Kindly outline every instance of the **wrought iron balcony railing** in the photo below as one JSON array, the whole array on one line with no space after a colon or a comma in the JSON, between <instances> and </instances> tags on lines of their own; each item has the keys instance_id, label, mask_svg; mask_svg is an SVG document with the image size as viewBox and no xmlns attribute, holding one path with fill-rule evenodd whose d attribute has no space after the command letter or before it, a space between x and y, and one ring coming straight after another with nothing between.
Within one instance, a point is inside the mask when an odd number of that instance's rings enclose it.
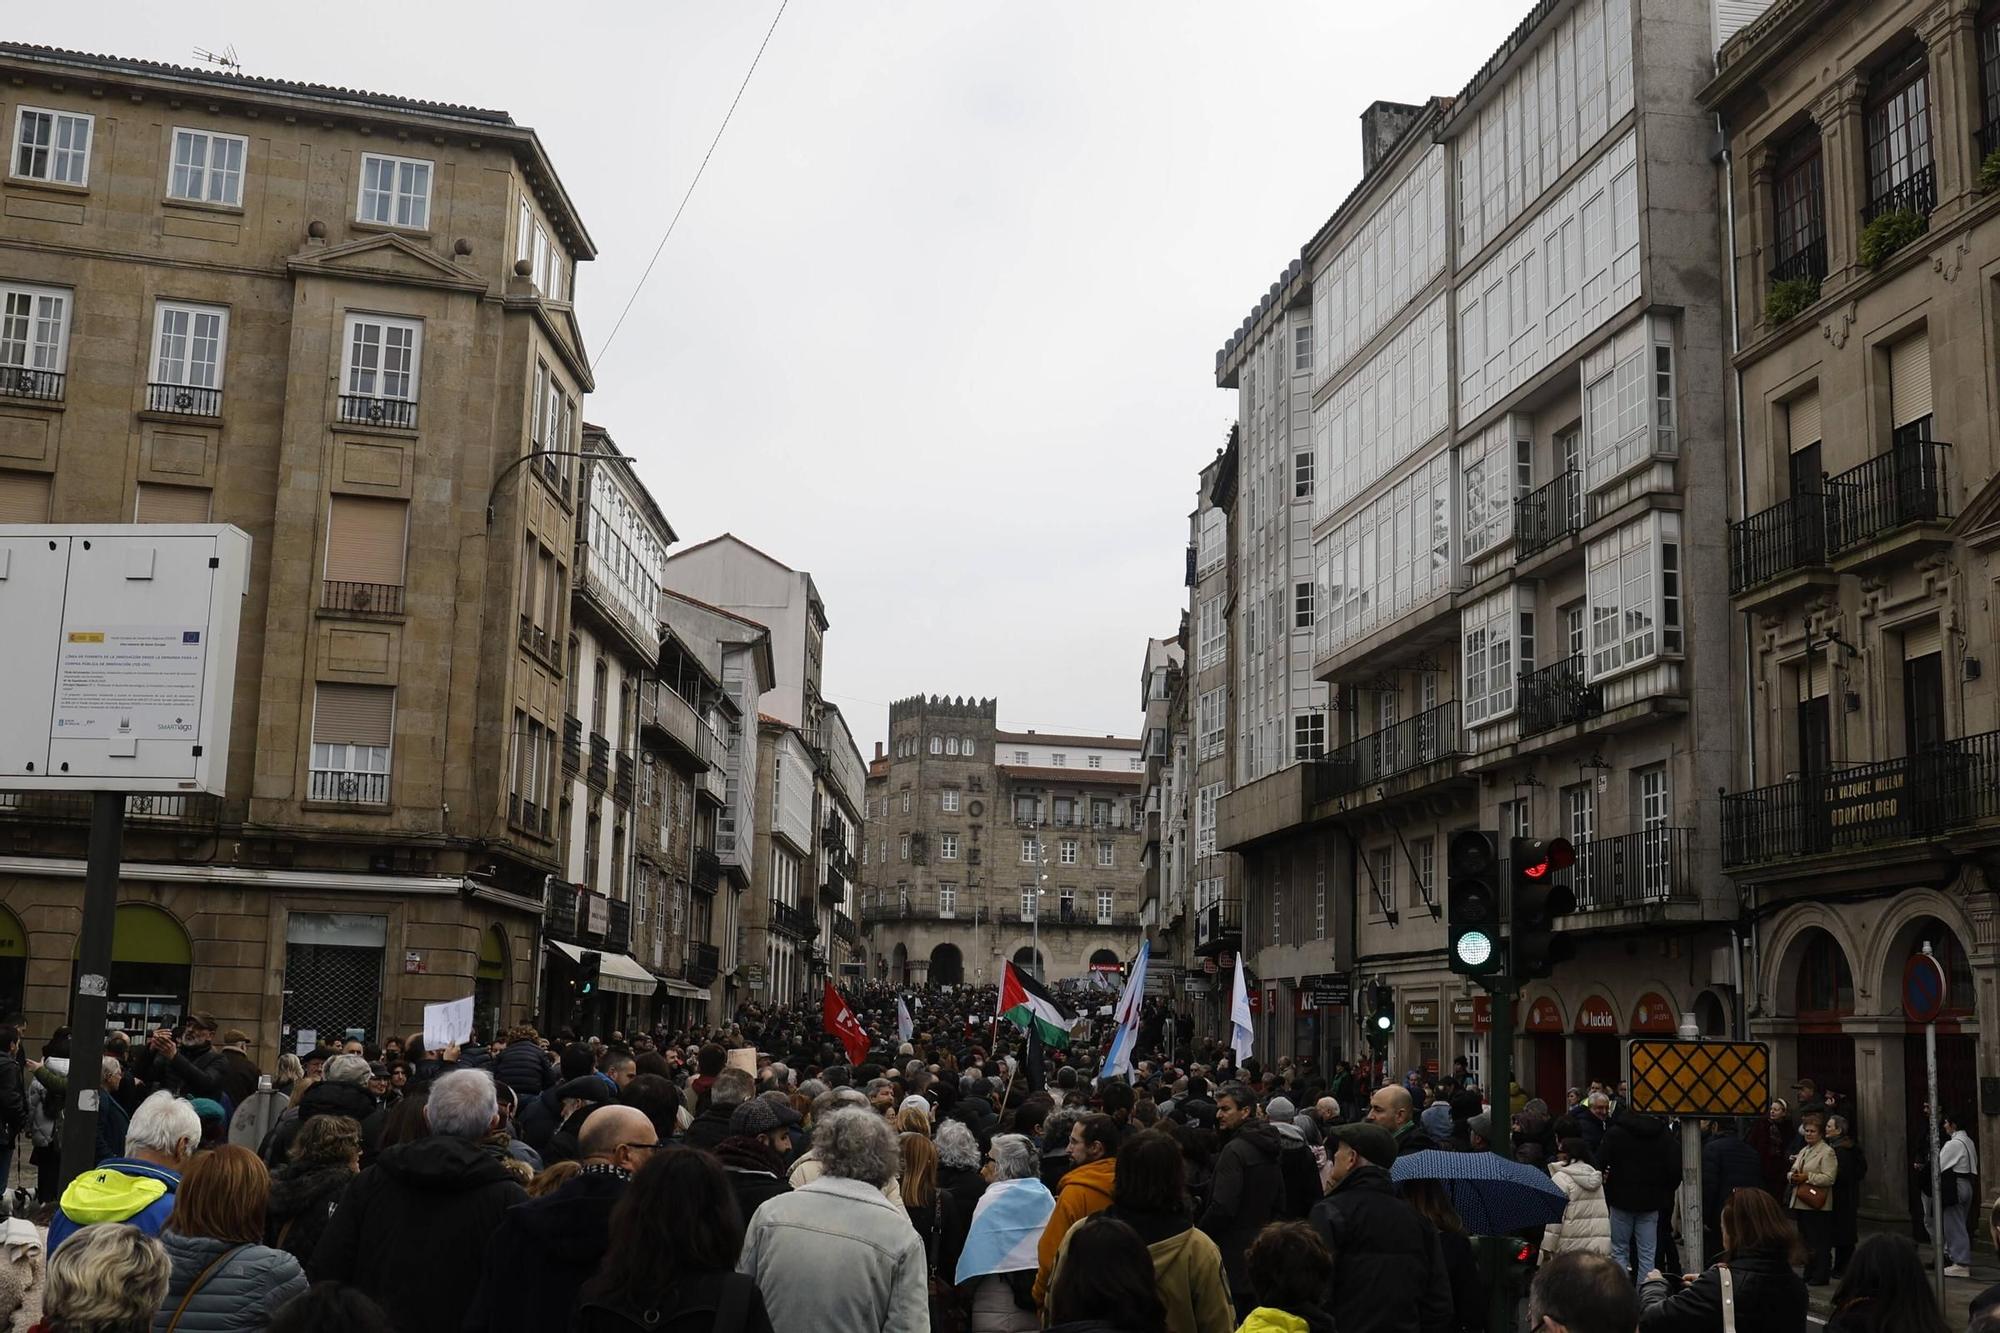
<instances>
[{"instance_id":1,"label":"wrought iron balcony railing","mask_svg":"<svg viewBox=\"0 0 2000 1333\"><path fill-rule=\"evenodd\" d=\"M1823 233L1814 237L1775 264L1768 275L1773 283L1806 279L1814 281L1824 280L1827 270L1826 240Z\"/></svg>"},{"instance_id":2,"label":"wrought iron balcony railing","mask_svg":"<svg viewBox=\"0 0 2000 1333\"><path fill-rule=\"evenodd\" d=\"M400 585L333 580L324 580L322 586L321 609L358 614L393 615L402 613L404 606L404 587Z\"/></svg>"},{"instance_id":3,"label":"wrought iron balcony railing","mask_svg":"<svg viewBox=\"0 0 2000 1333\"><path fill-rule=\"evenodd\" d=\"M221 414L222 392L219 388L152 382L146 386L146 405L148 411L208 417L215 417Z\"/></svg>"},{"instance_id":4,"label":"wrought iron balcony railing","mask_svg":"<svg viewBox=\"0 0 2000 1333\"><path fill-rule=\"evenodd\" d=\"M309 775L308 799L317 802L370 805L387 804L389 775L384 773L343 770L312 769Z\"/></svg>"},{"instance_id":5,"label":"wrought iron balcony railing","mask_svg":"<svg viewBox=\"0 0 2000 1333\"><path fill-rule=\"evenodd\" d=\"M582 725L580 719L572 715L567 715L564 720L562 736L562 766L566 772L573 774L577 772L581 764L582 736Z\"/></svg>"},{"instance_id":6,"label":"wrought iron balcony railing","mask_svg":"<svg viewBox=\"0 0 2000 1333\"><path fill-rule=\"evenodd\" d=\"M1579 913L1672 903L1699 903L1700 895L1694 879L1695 829L1661 826L1623 835L1586 840L1576 845L1577 859L1569 874Z\"/></svg>"},{"instance_id":7,"label":"wrought iron balcony railing","mask_svg":"<svg viewBox=\"0 0 2000 1333\"><path fill-rule=\"evenodd\" d=\"M1383 780L1464 753L1459 704L1454 699L1386 729L1358 739L1329 753L1319 764L1320 794L1323 798L1354 791Z\"/></svg>"},{"instance_id":8,"label":"wrought iron balcony railing","mask_svg":"<svg viewBox=\"0 0 2000 1333\"><path fill-rule=\"evenodd\" d=\"M1793 497L1730 525L1730 592L1736 595L1800 569L1824 566L1827 558L1824 496L1812 492Z\"/></svg>"},{"instance_id":9,"label":"wrought iron balcony railing","mask_svg":"<svg viewBox=\"0 0 2000 1333\"><path fill-rule=\"evenodd\" d=\"M1518 677L1521 714L1520 731L1524 737L1597 717L1603 710L1602 689L1587 679L1583 654L1578 654L1531 673L1520 673Z\"/></svg>"},{"instance_id":10,"label":"wrought iron balcony railing","mask_svg":"<svg viewBox=\"0 0 2000 1333\"><path fill-rule=\"evenodd\" d=\"M1935 167L1927 163L1900 181L1883 188L1869 199L1862 209L1862 221L1864 226L1885 214L1898 211L1909 211L1927 220L1936 205Z\"/></svg>"},{"instance_id":11,"label":"wrought iron balcony railing","mask_svg":"<svg viewBox=\"0 0 2000 1333\"><path fill-rule=\"evenodd\" d=\"M593 731L589 738L589 753L586 779L592 785L600 789L604 788L610 781L610 743L607 738Z\"/></svg>"},{"instance_id":12,"label":"wrought iron balcony railing","mask_svg":"<svg viewBox=\"0 0 2000 1333\"><path fill-rule=\"evenodd\" d=\"M1950 518L1947 466L1951 445L1938 441L1913 441L1891 445L1890 450L1826 481L1827 548L1831 555L1857 548L1908 524Z\"/></svg>"},{"instance_id":13,"label":"wrought iron balcony railing","mask_svg":"<svg viewBox=\"0 0 2000 1333\"><path fill-rule=\"evenodd\" d=\"M42 401L59 402L65 398L66 374L28 367L0 365L0 396Z\"/></svg>"},{"instance_id":14,"label":"wrought iron balcony railing","mask_svg":"<svg viewBox=\"0 0 2000 1333\"><path fill-rule=\"evenodd\" d=\"M221 821L221 800L208 794L167 794L133 793L125 797L125 818L128 825L172 824L212 827ZM0 792L0 820L36 823L88 825L92 817L92 795L80 792Z\"/></svg>"},{"instance_id":15,"label":"wrought iron balcony railing","mask_svg":"<svg viewBox=\"0 0 2000 1333\"><path fill-rule=\"evenodd\" d=\"M1515 501L1516 560L1523 560L1582 529L1585 511L1585 494L1580 475L1576 470L1569 468L1539 488Z\"/></svg>"},{"instance_id":16,"label":"wrought iron balcony railing","mask_svg":"<svg viewBox=\"0 0 2000 1333\"><path fill-rule=\"evenodd\" d=\"M696 892L712 895L718 891L722 867L721 858L712 850L704 848L696 850L690 884Z\"/></svg>"},{"instance_id":17,"label":"wrought iron balcony railing","mask_svg":"<svg viewBox=\"0 0 2000 1333\"><path fill-rule=\"evenodd\" d=\"M407 429L415 429L418 421L418 405L416 400L341 393L338 400L338 419L344 423Z\"/></svg>"}]
</instances>

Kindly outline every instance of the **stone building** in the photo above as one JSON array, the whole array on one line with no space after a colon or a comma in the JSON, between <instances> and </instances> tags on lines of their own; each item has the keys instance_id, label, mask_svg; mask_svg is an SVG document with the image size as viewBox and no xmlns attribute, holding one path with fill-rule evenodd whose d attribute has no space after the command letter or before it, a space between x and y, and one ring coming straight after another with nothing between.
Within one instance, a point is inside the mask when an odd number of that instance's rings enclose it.
<instances>
[{"instance_id":1,"label":"stone building","mask_svg":"<svg viewBox=\"0 0 2000 1333\"><path fill-rule=\"evenodd\" d=\"M1006 960L1056 982L1114 974L1136 954L1140 931L1143 763L1138 739L1007 731L997 728L997 701L915 696L891 704L889 744L871 768L866 809L862 922L875 977L905 983L995 983Z\"/></svg>"},{"instance_id":2,"label":"stone building","mask_svg":"<svg viewBox=\"0 0 2000 1333\"><path fill-rule=\"evenodd\" d=\"M2000 641L1994 599L2000 564L2000 481L1995 481L1994 259L2000 252L2000 205L1990 191L2000 139L2000 19L1974 3L1809 3L1778 5L1726 42L1701 100L1727 127L1726 225L1736 268L1733 448L1720 474L1732 497L1726 585L1739 620L1729 645L1746 679L1733 720L1737 742L1722 801L1723 862L1745 899L1746 946L1758 985L1750 1000L1750 1036L1771 1041L1782 1084L1801 1074L1856 1092L1864 1141L1900 1147L1915 1126L1924 1087L1923 1029L1906 1021L1899 1003L1904 966L1928 942L1950 981L1938 1044L1941 1102L1990 1149L1995 1109L1976 1076L2000 1066L1995 982L2000 966L2000 693L1982 667ZM1906 1173L1871 1171L1863 1206L1901 1213Z\"/></svg>"},{"instance_id":3,"label":"stone building","mask_svg":"<svg viewBox=\"0 0 2000 1333\"><path fill-rule=\"evenodd\" d=\"M503 112L5 43L0 118L10 134L0 245L0 522L231 522L252 536L225 795L131 802L111 985L113 1021L133 1029L175 1018L193 1004L254 1032L264 1064L301 1032L416 1030L424 1003L475 992L482 1014L534 1013L544 880L561 872L554 818L576 505L579 402L593 384L571 302L575 266L595 251L536 134ZM0 1005L46 1033L64 1014L79 921L83 826L75 803L0 793ZM534 762L516 763L513 734L524 716Z\"/></svg>"}]
</instances>

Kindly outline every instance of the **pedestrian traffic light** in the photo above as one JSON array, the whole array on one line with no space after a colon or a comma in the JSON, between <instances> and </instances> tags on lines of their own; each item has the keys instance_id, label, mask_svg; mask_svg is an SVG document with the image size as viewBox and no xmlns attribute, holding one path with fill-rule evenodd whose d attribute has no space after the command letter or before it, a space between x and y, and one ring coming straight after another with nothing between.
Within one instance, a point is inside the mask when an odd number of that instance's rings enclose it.
<instances>
[{"instance_id":1,"label":"pedestrian traffic light","mask_svg":"<svg viewBox=\"0 0 2000 1333\"><path fill-rule=\"evenodd\" d=\"M1371 985L1371 1005L1366 1024L1366 1038L1371 1045L1380 1050L1386 1049L1393 1035L1395 1026L1395 1012L1393 992L1389 985L1378 982Z\"/></svg>"},{"instance_id":2,"label":"pedestrian traffic light","mask_svg":"<svg viewBox=\"0 0 2000 1333\"><path fill-rule=\"evenodd\" d=\"M579 994L587 996L595 992L600 979L602 967L602 954L597 951L584 951L578 959L578 984Z\"/></svg>"},{"instance_id":3,"label":"pedestrian traffic light","mask_svg":"<svg viewBox=\"0 0 2000 1333\"><path fill-rule=\"evenodd\" d=\"M1575 850L1567 840L1514 837L1510 847L1512 976L1518 980L1549 977L1556 964L1575 957L1574 942L1553 930L1554 919L1576 909L1575 895L1568 885L1557 881L1558 873L1576 864Z\"/></svg>"},{"instance_id":4,"label":"pedestrian traffic light","mask_svg":"<svg viewBox=\"0 0 2000 1333\"><path fill-rule=\"evenodd\" d=\"M1500 946L1498 865L1495 854L1495 834L1482 830L1464 830L1454 835L1448 845L1447 868L1448 961L1451 972L1472 975L1489 975L1501 971L1506 959Z\"/></svg>"}]
</instances>

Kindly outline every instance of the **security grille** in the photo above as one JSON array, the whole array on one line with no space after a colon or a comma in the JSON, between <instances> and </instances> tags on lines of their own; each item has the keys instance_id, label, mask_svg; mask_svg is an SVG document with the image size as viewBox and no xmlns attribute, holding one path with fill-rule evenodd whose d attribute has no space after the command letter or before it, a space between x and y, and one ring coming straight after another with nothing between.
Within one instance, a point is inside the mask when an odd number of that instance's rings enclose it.
<instances>
[{"instance_id":1,"label":"security grille","mask_svg":"<svg viewBox=\"0 0 2000 1333\"><path fill-rule=\"evenodd\" d=\"M383 949L366 946L291 943L287 945L285 1023L294 1034L301 1029L313 1029L323 1038L338 1037L350 1029L361 1029L366 1040L375 1040L382 987Z\"/></svg>"}]
</instances>

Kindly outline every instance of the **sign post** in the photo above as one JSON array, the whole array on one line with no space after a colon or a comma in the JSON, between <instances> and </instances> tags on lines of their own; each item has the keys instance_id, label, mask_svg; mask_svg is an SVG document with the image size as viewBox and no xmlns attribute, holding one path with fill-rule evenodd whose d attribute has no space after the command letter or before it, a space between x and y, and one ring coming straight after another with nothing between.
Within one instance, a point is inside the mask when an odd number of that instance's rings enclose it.
<instances>
[{"instance_id":1,"label":"sign post","mask_svg":"<svg viewBox=\"0 0 2000 1333\"><path fill-rule=\"evenodd\" d=\"M1703 1118L1758 1115L1769 1104L1769 1047L1761 1042L1707 1042L1697 1039L1698 1027L1691 1015L1683 1015L1679 1039L1634 1039L1628 1048L1633 1109L1681 1119L1682 1181L1680 1212L1686 1255L1694 1260L1691 1271L1699 1271L1703 1258L1702 1199L1699 1122Z\"/></svg>"},{"instance_id":2,"label":"sign post","mask_svg":"<svg viewBox=\"0 0 2000 1333\"><path fill-rule=\"evenodd\" d=\"M1700 1273L1705 1266L1702 1208L1703 1193L1701 1176L1702 1152L1699 1117L1692 1115L1682 1115L1679 1120L1681 1151L1680 1223L1682 1236L1682 1258L1688 1272ZM1701 1031L1693 1014L1683 1014L1677 1034L1684 1043L1697 1041Z\"/></svg>"},{"instance_id":3,"label":"sign post","mask_svg":"<svg viewBox=\"0 0 2000 1333\"><path fill-rule=\"evenodd\" d=\"M1943 1209L1940 1174L1941 1110L1938 1101L1936 1046L1936 1020L1945 1005L1948 979L1932 954L1930 941L1923 942L1922 952L1909 958L1904 971L1902 999L1907 1019L1925 1025L1925 1041L1929 1134L1927 1150L1932 1203L1931 1232L1933 1241L1935 1291L1940 1310L1944 1309L1944 1269L1948 1261L1944 1252Z\"/></svg>"}]
</instances>

